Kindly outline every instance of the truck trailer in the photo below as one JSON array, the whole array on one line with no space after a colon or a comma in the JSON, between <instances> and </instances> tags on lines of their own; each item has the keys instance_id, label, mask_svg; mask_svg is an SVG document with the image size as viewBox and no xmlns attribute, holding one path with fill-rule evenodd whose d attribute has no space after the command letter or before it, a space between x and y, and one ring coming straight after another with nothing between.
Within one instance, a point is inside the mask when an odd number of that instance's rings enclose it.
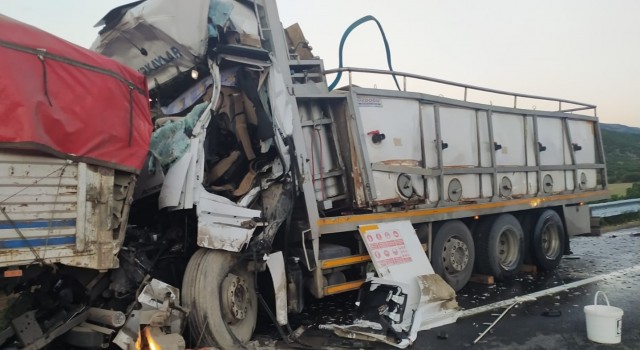
<instances>
[{"instance_id":1,"label":"truck trailer","mask_svg":"<svg viewBox=\"0 0 640 350\"><path fill-rule=\"evenodd\" d=\"M590 232L590 212L585 203L608 198L605 161L596 107L587 103L502 91L396 71L348 67L326 70L321 59L313 55L298 26L282 27L275 1L196 0L185 3L162 0L146 0L124 5L109 12L97 25L102 28L91 49L144 74L149 89L150 119L154 126L147 157L135 184L110 177L117 184L104 190L125 201L118 216L120 232L107 240L118 241L100 259L112 259L120 264L97 265L77 251L70 261L47 256L45 261L97 270L111 269L109 293L126 298L148 275L171 284L181 283L180 305L190 310L187 319L189 333L201 336L198 344L233 349L251 340L262 305L276 325L286 326L288 313L302 313L306 294L319 298L364 288L376 259L367 248L367 229L408 220L434 271L456 291L465 287L473 273L492 275L498 280L512 279L525 262L552 271L570 251L570 236ZM463 98L455 99L410 88L427 82L458 89ZM397 90L358 86L358 76L395 80ZM503 106L478 102L467 97L475 91L508 98L513 104ZM69 232L77 244L92 226L78 222ZM5 254L2 264L12 269L26 262ZM327 79L344 73L349 78L339 89ZM9 169L21 154L11 149L3 161ZM103 298L91 306L114 309L116 304ZM71 174L76 184L81 182L81 164ZM104 213L92 207L87 211L105 220ZM269 269L269 283L258 277ZM532 103L550 108L525 108ZM380 253L396 254L391 248Z\"/></svg>"}]
</instances>

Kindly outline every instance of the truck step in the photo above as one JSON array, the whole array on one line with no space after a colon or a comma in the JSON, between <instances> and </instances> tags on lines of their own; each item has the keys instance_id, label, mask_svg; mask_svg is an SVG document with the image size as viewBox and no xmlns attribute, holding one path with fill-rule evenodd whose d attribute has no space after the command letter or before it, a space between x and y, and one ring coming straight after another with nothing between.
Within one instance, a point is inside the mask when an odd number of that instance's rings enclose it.
<instances>
[{"instance_id":1,"label":"truck step","mask_svg":"<svg viewBox=\"0 0 640 350\"><path fill-rule=\"evenodd\" d=\"M367 262L371 260L370 256L367 254L363 254L359 255L355 255L337 258L331 259L321 260L321 267L323 270L340 267L354 265L360 263Z\"/></svg>"},{"instance_id":2,"label":"truck step","mask_svg":"<svg viewBox=\"0 0 640 350\"><path fill-rule=\"evenodd\" d=\"M350 281L343 283L339 284L331 285L324 287L324 296L339 294L344 292L356 290L360 288L365 281L364 279L360 280Z\"/></svg>"},{"instance_id":3,"label":"truck step","mask_svg":"<svg viewBox=\"0 0 640 350\"><path fill-rule=\"evenodd\" d=\"M325 270L340 267L348 266L357 264L371 261L369 254L361 254L359 255L353 255L336 258L330 259L321 260L320 263L321 269ZM423 250L427 250L427 244L422 244Z\"/></svg>"}]
</instances>

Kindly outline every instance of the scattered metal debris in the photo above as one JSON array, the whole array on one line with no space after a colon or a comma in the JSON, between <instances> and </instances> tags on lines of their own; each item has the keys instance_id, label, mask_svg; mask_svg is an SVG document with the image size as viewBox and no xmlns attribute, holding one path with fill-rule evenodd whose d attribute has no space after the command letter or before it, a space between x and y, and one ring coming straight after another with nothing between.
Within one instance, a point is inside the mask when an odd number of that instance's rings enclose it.
<instances>
[{"instance_id":1,"label":"scattered metal debris","mask_svg":"<svg viewBox=\"0 0 640 350\"><path fill-rule=\"evenodd\" d=\"M542 316L549 317L557 317L561 316L562 312L561 311L556 309L552 309L552 310L543 311Z\"/></svg>"},{"instance_id":2,"label":"scattered metal debris","mask_svg":"<svg viewBox=\"0 0 640 350\"><path fill-rule=\"evenodd\" d=\"M515 307L520 302L515 302L512 304L503 311L497 319L488 326L486 330L479 335L473 342L473 344L475 344L498 323L511 308Z\"/></svg>"}]
</instances>

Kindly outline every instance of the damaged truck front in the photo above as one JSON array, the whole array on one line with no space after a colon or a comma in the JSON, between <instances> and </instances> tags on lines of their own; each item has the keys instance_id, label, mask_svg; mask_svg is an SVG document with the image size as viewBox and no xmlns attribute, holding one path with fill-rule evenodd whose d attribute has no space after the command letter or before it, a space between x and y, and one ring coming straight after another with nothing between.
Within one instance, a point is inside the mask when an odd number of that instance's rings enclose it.
<instances>
[{"instance_id":1,"label":"damaged truck front","mask_svg":"<svg viewBox=\"0 0 640 350\"><path fill-rule=\"evenodd\" d=\"M608 197L604 159L595 106L571 101L494 90L405 73L353 68L325 71L321 60L313 55L298 26L283 29L274 0L195 0L187 2L145 0L112 9L98 24L102 31L91 48L145 74L149 88L154 127L149 156L140 175L131 211L129 239L135 241L121 258L130 275L151 275L170 284L182 280L182 304L191 310L188 319L191 345L235 349L251 339L261 304L276 325L287 325L287 314L303 311L305 289L317 298L360 289L362 305L367 305L355 327L335 327L333 331L346 336L380 340L399 346L408 346L420 330L455 320L455 292L467 285L473 271L505 280L515 276L527 255L542 269L553 270L569 250L569 236L589 231L589 210L583 203ZM397 91L359 87L350 80L358 73L402 77L405 87ZM407 80L427 81L461 89L465 98L458 100L406 89ZM469 90L511 97L514 103L506 107L467 100ZM332 92L325 75L349 72L349 85ZM532 101L551 108L523 109L521 100ZM260 290L273 289L275 300L266 300ZM268 268L271 278L258 279Z\"/></svg>"},{"instance_id":2,"label":"damaged truck front","mask_svg":"<svg viewBox=\"0 0 640 350\"><path fill-rule=\"evenodd\" d=\"M197 0L184 3L168 1L140 1L111 10L97 25L103 27L92 49L123 63L146 75L150 90L152 116L155 130L150 143L150 153L136 188L130 223L143 231L158 232L157 240L175 242L168 249L188 260L187 266L181 262L173 266L182 278L182 303L192 311L189 322L194 344L232 348L251 339L256 323L259 302L267 305L258 290L256 275L269 267L278 292L274 320L281 325L287 325L286 277L284 255L272 247L276 233L289 228L298 186L293 170L296 165L292 128L293 104L282 96L288 94L283 77L272 53L262 47L262 32L256 11L258 5L250 2Z\"/></svg>"}]
</instances>

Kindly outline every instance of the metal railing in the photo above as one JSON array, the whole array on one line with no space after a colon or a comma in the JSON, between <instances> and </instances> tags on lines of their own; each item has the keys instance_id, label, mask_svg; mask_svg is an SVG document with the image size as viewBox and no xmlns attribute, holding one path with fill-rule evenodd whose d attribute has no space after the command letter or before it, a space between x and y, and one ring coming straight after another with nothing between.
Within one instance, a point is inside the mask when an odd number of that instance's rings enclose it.
<instances>
[{"instance_id":1,"label":"metal railing","mask_svg":"<svg viewBox=\"0 0 640 350\"><path fill-rule=\"evenodd\" d=\"M553 111L568 113L580 111L593 111L593 116L597 116L596 111L597 106L581 102L564 99L532 95L505 91L466 84L435 78L410 73L394 71L365 68L347 67L324 70L324 75L332 74L336 74L340 72L348 72L349 87L353 82L352 73L363 73L383 75L401 77L403 82L403 91L407 91L407 79L413 79L457 87L464 89L464 101L468 101L467 99L469 90L479 91L491 93L505 96L509 96L513 98L513 108L518 108L518 98L524 98L541 101L552 102L558 104L558 109ZM572 105L577 107L563 109L563 103Z\"/></svg>"},{"instance_id":2,"label":"metal railing","mask_svg":"<svg viewBox=\"0 0 640 350\"><path fill-rule=\"evenodd\" d=\"M594 204L590 204L591 213L592 217L597 217L599 218L608 217L630 213L636 212L640 212L640 198L636 199L621 200L610 202Z\"/></svg>"}]
</instances>

